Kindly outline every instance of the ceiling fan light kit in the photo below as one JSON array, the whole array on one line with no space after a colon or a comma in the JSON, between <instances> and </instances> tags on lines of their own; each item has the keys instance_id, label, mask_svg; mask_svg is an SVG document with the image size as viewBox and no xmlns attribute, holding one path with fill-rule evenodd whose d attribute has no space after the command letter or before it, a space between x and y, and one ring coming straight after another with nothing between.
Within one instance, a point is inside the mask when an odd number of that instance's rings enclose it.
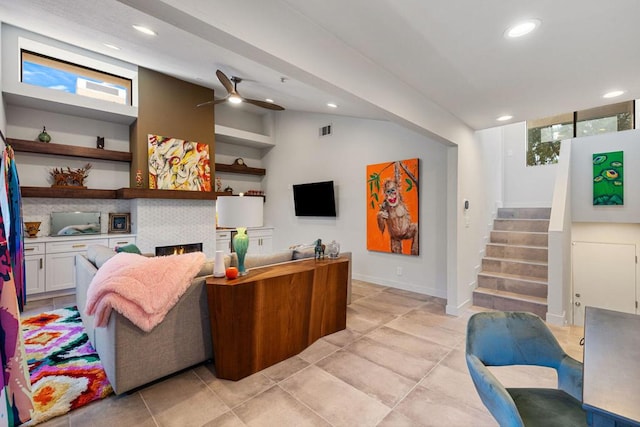
<instances>
[{"instance_id":1,"label":"ceiling fan light kit","mask_svg":"<svg viewBox=\"0 0 640 427\"><path fill-rule=\"evenodd\" d=\"M227 96L221 99L205 102L197 105L197 107L213 104L214 105L227 101L234 104L239 104L243 102L271 110L278 111L284 110L285 108L272 102L258 100L242 97L237 91L237 84L241 82L241 78L233 76L230 80L221 70L217 70L216 75L221 83L227 91Z\"/></svg>"}]
</instances>

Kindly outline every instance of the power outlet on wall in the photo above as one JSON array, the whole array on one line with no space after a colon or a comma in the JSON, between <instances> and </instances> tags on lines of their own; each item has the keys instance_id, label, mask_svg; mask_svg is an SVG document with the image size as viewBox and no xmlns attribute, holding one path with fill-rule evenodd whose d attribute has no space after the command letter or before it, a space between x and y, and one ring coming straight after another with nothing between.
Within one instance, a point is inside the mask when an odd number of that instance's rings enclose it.
<instances>
[{"instance_id":1,"label":"power outlet on wall","mask_svg":"<svg viewBox=\"0 0 640 427\"><path fill-rule=\"evenodd\" d=\"M400 266L398 266L396 270L396 274L399 276L401 276L403 273L403 268Z\"/></svg>"}]
</instances>

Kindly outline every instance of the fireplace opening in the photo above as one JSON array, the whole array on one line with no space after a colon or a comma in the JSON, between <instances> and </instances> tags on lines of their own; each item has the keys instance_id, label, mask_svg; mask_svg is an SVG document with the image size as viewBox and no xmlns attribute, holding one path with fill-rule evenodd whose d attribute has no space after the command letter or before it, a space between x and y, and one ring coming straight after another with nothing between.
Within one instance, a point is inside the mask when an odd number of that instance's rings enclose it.
<instances>
[{"instance_id":1,"label":"fireplace opening","mask_svg":"<svg viewBox=\"0 0 640 427\"><path fill-rule=\"evenodd\" d=\"M202 251L203 245L202 243L193 243L189 244L181 244L165 246L161 246L155 247L155 256L162 256L188 253Z\"/></svg>"}]
</instances>

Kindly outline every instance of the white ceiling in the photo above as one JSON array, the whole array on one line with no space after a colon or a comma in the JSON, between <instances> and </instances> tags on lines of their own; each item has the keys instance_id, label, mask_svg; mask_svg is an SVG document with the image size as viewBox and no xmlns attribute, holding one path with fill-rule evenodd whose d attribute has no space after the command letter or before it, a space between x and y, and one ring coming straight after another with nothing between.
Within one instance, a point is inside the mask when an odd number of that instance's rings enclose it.
<instances>
[{"instance_id":1,"label":"white ceiling","mask_svg":"<svg viewBox=\"0 0 640 427\"><path fill-rule=\"evenodd\" d=\"M270 98L289 109L405 122L447 138L438 123L465 124L474 130L497 126L496 117L506 114L514 115L513 121L533 119L640 97L640 57L638 53L640 0L535 0L327 0L319 1L297 0L117 0L0 0L0 20L56 39L214 88L218 97L226 93L215 77L215 69L246 79L238 86L241 95L258 99ZM523 18L539 18L543 23L536 32L522 39L508 40L502 36L508 26ZM156 37L140 35L130 25L145 24L159 33ZM602 94L615 88L627 91L616 101L602 99ZM102 43L119 45L120 51L109 50ZM335 110L325 107L330 100L340 106ZM267 111L252 107L251 112Z\"/></svg>"}]
</instances>

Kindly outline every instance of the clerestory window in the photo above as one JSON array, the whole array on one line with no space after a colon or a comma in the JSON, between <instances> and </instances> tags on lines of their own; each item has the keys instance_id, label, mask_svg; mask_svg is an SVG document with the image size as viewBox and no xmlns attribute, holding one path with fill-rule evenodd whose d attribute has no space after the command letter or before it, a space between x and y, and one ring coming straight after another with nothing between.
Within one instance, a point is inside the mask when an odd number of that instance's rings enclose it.
<instances>
[{"instance_id":1,"label":"clerestory window","mask_svg":"<svg viewBox=\"0 0 640 427\"><path fill-rule=\"evenodd\" d=\"M543 165L557 163L560 149L560 144L563 139L574 138L632 129L634 128L634 100L590 109L573 112L527 122L527 153L526 158L527 166Z\"/></svg>"},{"instance_id":2,"label":"clerestory window","mask_svg":"<svg viewBox=\"0 0 640 427\"><path fill-rule=\"evenodd\" d=\"M32 52L22 49L21 54L21 82L76 94L82 96L114 102L119 104L132 105L132 81L129 79Z\"/></svg>"}]
</instances>

